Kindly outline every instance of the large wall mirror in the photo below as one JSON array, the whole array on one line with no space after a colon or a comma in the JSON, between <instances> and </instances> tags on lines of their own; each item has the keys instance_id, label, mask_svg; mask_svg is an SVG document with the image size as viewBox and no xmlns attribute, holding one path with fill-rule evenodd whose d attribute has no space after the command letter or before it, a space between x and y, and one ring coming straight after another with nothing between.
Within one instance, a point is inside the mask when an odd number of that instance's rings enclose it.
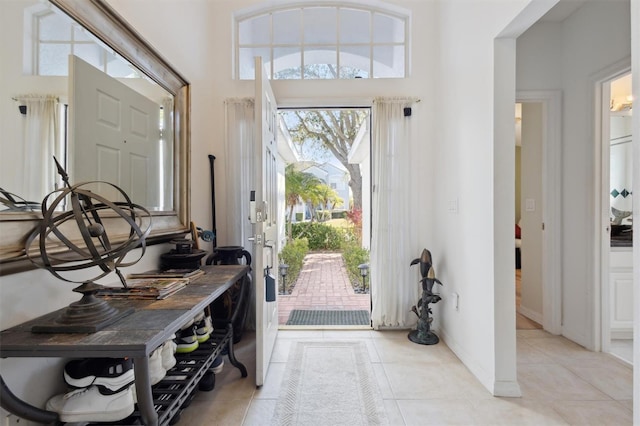
<instances>
[{"instance_id":1,"label":"large wall mirror","mask_svg":"<svg viewBox=\"0 0 640 426\"><path fill-rule=\"evenodd\" d=\"M189 231L189 83L147 43L103 0L6 0L0 6L0 32L4 41L0 49L4 72L0 76L0 125L3 135L0 142L0 275L20 270L29 264L24 253L25 238L41 218L40 204L44 196L63 185L53 159L54 155L68 172L72 184L100 179L118 185L136 202L151 211L153 224L150 242L164 241ZM96 122L101 130L91 127ZM122 229L122 238L129 230Z\"/></svg>"}]
</instances>

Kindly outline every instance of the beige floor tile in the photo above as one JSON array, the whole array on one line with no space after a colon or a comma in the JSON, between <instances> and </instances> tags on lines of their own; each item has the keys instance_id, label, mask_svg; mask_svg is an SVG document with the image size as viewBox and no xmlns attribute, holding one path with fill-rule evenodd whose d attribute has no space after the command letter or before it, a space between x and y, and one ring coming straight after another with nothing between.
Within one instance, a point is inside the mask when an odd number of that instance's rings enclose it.
<instances>
[{"instance_id":1,"label":"beige floor tile","mask_svg":"<svg viewBox=\"0 0 640 426\"><path fill-rule=\"evenodd\" d=\"M546 355L554 359L555 362L560 363L572 363L576 360L585 359L594 359L596 360L606 358L606 354L588 351L583 347L561 336L554 336L549 338L533 339L529 342Z\"/></svg>"},{"instance_id":2,"label":"beige floor tile","mask_svg":"<svg viewBox=\"0 0 640 426\"><path fill-rule=\"evenodd\" d=\"M274 398L269 400L265 399L254 399L250 405L243 423L241 424L244 426L266 426L271 424L271 422L277 402Z\"/></svg>"},{"instance_id":3,"label":"beige floor tile","mask_svg":"<svg viewBox=\"0 0 640 426\"><path fill-rule=\"evenodd\" d=\"M526 339L518 339L517 344L517 360L518 364L549 364L554 363L553 359L548 356L543 352L535 347L535 343L531 342Z\"/></svg>"},{"instance_id":4,"label":"beige floor tile","mask_svg":"<svg viewBox=\"0 0 640 426\"><path fill-rule=\"evenodd\" d=\"M522 392L523 398L541 401L568 400L610 400L611 398L564 367L556 364L520 364L518 367L518 379Z\"/></svg>"},{"instance_id":5,"label":"beige floor tile","mask_svg":"<svg viewBox=\"0 0 640 426\"><path fill-rule=\"evenodd\" d=\"M398 405L396 400L385 400L384 403L385 411L388 423L389 426L400 426L405 425L404 419L401 413Z\"/></svg>"},{"instance_id":6,"label":"beige floor tile","mask_svg":"<svg viewBox=\"0 0 640 426\"><path fill-rule=\"evenodd\" d=\"M474 409L471 403L467 400L462 399L460 400L450 399L452 400L397 400L398 406L406 425L418 425L422 426L437 425L471 425L475 423Z\"/></svg>"},{"instance_id":7,"label":"beige floor tile","mask_svg":"<svg viewBox=\"0 0 640 426\"><path fill-rule=\"evenodd\" d=\"M194 400L181 414L180 420L177 424L180 426L218 426L241 425L251 400L235 400L224 403L213 403L210 401Z\"/></svg>"},{"instance_id":8,"label":"beige floor tile","mask_svg":"<svg viewBox=\"0 0 640 426\"><path fill-rule=\"evenodd\" d=\"M383 399L393 399L394 397L393 393L390 386L385 370L382 364L373 364L372 369L375 375L379 390Z\"/></svg>"},{"instance_id":9,"label":"beige floor tile","mask_svg":"<svg viewBox=\"0 0 640 426\"><path fill-rule=\"evenodd\" d=\"M633 395L633 370L627 366L612 358L608 360L575 360L574 363L566 364L565 367L581 378L612 398L618 400L632 399Z\"/></svg>"},{"instance_id":10,"label":"beige floor tile","mask_svg":"<svg viewBox=\"0 0 640 426\"><path fill-rule=\"evenodd\" d=\"M633 421L632 416L632 412L615 401L556 401L553 405L555 410L566 420L571 424L576 425L588 425L607 426L605 425L617 426L632 425Z\"/></svg>"},{"instance_id":11,"label":"beige floor tile","mask_svg":"<svg viewBox=\"0 0 640 426\"><path fill-rule=\"evenodd\" d=\"M382 363L398 363L405 364L410 363L415 364L420 363L431 364L458 363L460 362L453 352L442 342L435 345L422 345L411 342L406 337L402 340L394 339L374 339L373 342Z\"/></svg>"},{"instance_id":12,"label":"beige floor tile","mask_svg":"<svg viewBox=\"0 0 640 426\"><path fill-rule=\"evenodd\" d=\"M627 400L624 400L618 401L619 403L629 410L633 412L633 400L631 399Z\"/></svg>"},{"instance_id":13,"label":"beige floor tile","mask_svg":"<svg viewBox=\"0 0 640 426\"><path fill-rule=\"evenodd\" d=\"M286 363L271 363L267 372L265 383L258 389L256 389L254 397L256 399L278 399L281 387L286 370Z\"/></svg>"},{"instance_id":14,"label":"beige floor tile","mask_svg":"<svg viewBox=\"0 0 640 426\"><path fill-rule=\"evenodd\" d=\"M334 339L338 340L353 339L361 340L362 339L371 339L373 331L369 330L354 330L346 329L342 330L323 330L323 339Z\"/></svg>"},{"instance_id":15,"label":"beige floor tile","mask_svg":"<svg viewBox=\"0 0 640 426\"><path fill-rule=\"evenodd\" d=\"M426 369L424 365L393 363L383 365L395 399L418 399L422 400L435 399L444 399L469 398L479 399L491 397L490 393L477 381L465 367L460 364L437 364L428 365Z\"/></svg>"},{"instance_id":16,"label":"beige floor tile","mask_svg":"<svg viewBox=\"0 0 640 426\"><path fill-rule=\"evenodd\" d=\"M476 424L512 426L514 425L523 426L536 426L543 425L547 426L558 425L569 425L551 406L548 402L536 401L530 401L519 398L496 398L485 400L472 400L471 402L474 408L474 412L476 417Z\"/></svg>"},{"instance_id":17,"label":"beige floor tile","mask_svg":"<svg viewBox=\"0 0 640 426\"><path fill-rule=\"evenodd\" d=\"M549 338L554 336L549 333L540 329L525 329L523 330L516 330L516 334L518 339L539 338Z\"/></svg>"}]
</instances>

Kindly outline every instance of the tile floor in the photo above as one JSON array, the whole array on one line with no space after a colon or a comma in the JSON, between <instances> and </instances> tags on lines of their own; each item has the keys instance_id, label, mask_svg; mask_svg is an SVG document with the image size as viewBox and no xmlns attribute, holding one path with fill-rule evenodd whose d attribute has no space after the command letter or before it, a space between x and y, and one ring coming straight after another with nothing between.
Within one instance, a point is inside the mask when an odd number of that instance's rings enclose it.
<instances>
[{"instance_id":1,"label":"tile floor","mask_svg":"<svg viewBox=\"0 0 640 426\"><path fill-rule=\"evenodd\" d=\"M242 379L239 372L227 362L222 373L217 376L216 388L211 392L199 392L191 405L183 413L178 425L269 425L277 400L291 343L297 340L332 339L363 340L367 346L384 400L387 415L390 425L632 425L632 368L611 356L588 351L562 337L553 336L541 330L517 330L518 376L523 398L495 398L480 384L443 342L433 346L416 345L408 340L406 331L338 330L280 330L265 385L258 389L254 385L255 359L254 333L246 333L236 350L236 355L249 369L249 377Z\"/></svg>"}]
</instances>

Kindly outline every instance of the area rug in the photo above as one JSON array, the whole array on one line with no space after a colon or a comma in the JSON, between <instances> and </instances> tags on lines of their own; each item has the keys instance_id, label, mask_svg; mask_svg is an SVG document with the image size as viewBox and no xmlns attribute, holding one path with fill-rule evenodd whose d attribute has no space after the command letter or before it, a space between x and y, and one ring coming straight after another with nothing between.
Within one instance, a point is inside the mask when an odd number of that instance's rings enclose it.
<instances>
[{"instance_id":1,"label":"area rug","mask_svg":"<svg viewBox=\"0 0 640 426\"><path fill-rule=\"evenodd\" d=\"M290 314L286 325L370 325L370 313L366 310L301 310L293 309Z\"/></svg>"},{"instance_id":2,"label":"area rug","mask_svg":"<svg viewBox=\"0 0 640 426\"><path fill-rule=\"evenodd\" d=\"M332 426L339 425L387 425L388 421L385 412L383 400L371 365L366 346L363 342L331 341L316 341L312 342L297 342L293 344L288 360L280 394L275 409L271 424L276 425Z\"/></svg>"}]
</instances>

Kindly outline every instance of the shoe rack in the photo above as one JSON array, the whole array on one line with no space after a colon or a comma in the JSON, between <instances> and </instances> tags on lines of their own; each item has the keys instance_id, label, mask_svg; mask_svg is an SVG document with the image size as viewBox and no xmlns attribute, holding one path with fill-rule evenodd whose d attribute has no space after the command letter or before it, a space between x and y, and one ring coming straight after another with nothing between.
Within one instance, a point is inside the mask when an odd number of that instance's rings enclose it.
<instances>
[{"instance_id":1,"label":"shoe rack","mask_svg":"<svg viewBox=\"0 0 640 426\"><path fill-rule=\"evenodd\" d=\"M121 308L134 308L134 313L95 333L69 333L59 334L30 332L32 324L51 321L59 316L60 310L0 332L0 356L4 358L24 357L97 358L133 358L135 367L135 387L137 398L137 408L133 415L142 424L151 426L172 424L189 403L201 379L218 355L226 353L231 364L239 369L242 377L247 377L247 369L235 357L233 347L233 326L230 320L225 326L214 329L208 341L189 354L176 354L176 364L161 381L152 387L149 374L149 355L159 346L166 341L186 323L238 282L246 283L249 279L250 267L245 265L217 265L201 267L206 272L173 296L163 300L111 300L112 305ZM7 386L4 380L0 380L2 395L0 404L5 410L22 418L39 423L58 422L57 413L40 409L16 397Z\"/></svg>"}]
</instances>

